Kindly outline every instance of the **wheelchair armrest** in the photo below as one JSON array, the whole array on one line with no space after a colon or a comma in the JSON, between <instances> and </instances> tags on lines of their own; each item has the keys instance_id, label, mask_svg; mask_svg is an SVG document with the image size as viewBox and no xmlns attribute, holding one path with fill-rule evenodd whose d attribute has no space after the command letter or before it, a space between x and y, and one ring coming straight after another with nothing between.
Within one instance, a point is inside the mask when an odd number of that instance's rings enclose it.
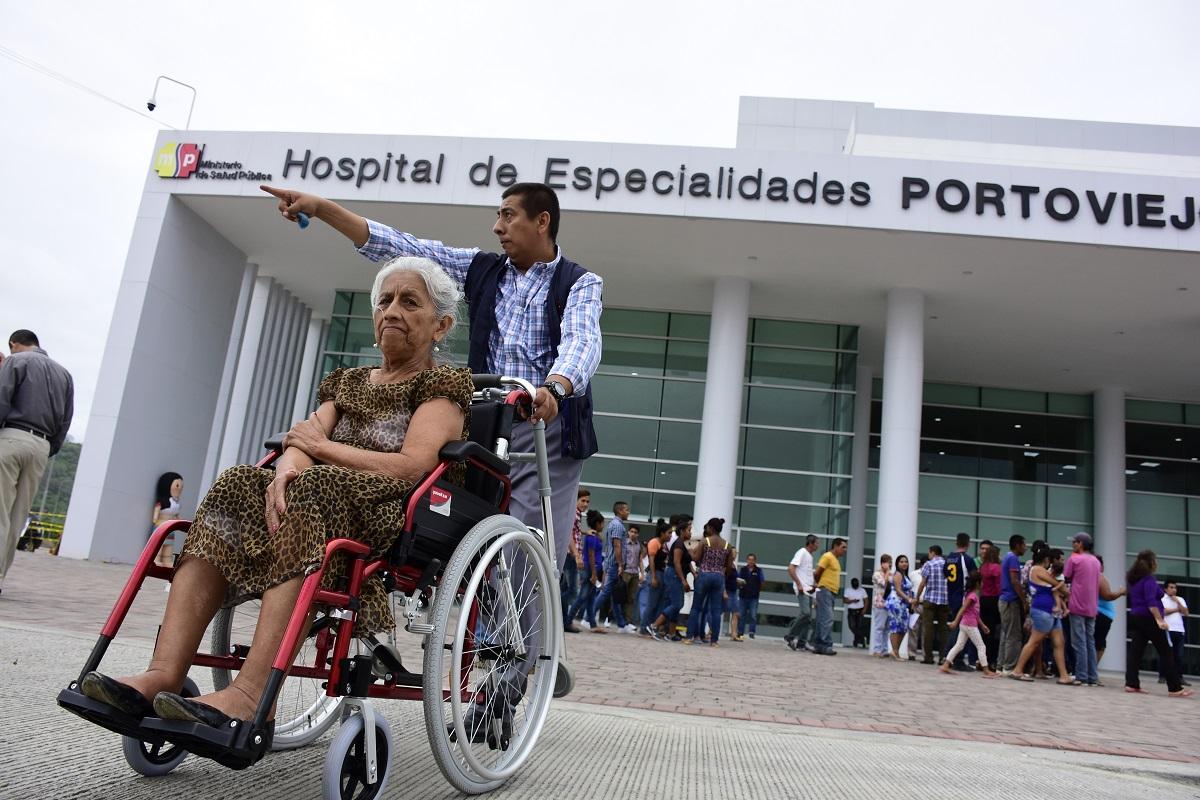
<instances>
[{"instance_id":1,"label":"wheelchair armrest","mask_svg":"<svg viewBox=\"0 0 1200 800\"><path fill-rule=\"evenodd\" d=\"M474 458L482 462L495 472L506 475L510 472L511 464L476 442L465 440L447 443L439 452L439 459L444 460L450 460L458 462L463 462L470 458Z\"/></svg>"},{"instance_id":2,"label":"wheelchair armrest","mask_svg":"<svg viewBox=\"0 0 1200 800\"><path fill-rule=\"evenodd\" d=\"M281 455L284 451L283 440L289 431L285 430L271 436L264 443L264 448L268 450L272 450Z\"/></svg>"}]
</instances>

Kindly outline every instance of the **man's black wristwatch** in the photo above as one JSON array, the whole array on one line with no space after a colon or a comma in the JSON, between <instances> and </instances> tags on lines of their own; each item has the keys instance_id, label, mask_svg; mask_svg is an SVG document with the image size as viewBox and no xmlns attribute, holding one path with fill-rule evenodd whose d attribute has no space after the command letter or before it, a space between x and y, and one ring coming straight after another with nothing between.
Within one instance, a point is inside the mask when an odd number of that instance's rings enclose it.
<instances>
[{"instance_id":1,"label":"man's black wristwatch","mask_svg":"<svg viewBox=\"0 0 1200 800\"><path fill-rule=\"evenodd\" d=\"M567 396L565 386L560 382L552 379L546 381L543 385L550 393L554 397L556 404L560 405Z\"/></svg>"}]
</instances>

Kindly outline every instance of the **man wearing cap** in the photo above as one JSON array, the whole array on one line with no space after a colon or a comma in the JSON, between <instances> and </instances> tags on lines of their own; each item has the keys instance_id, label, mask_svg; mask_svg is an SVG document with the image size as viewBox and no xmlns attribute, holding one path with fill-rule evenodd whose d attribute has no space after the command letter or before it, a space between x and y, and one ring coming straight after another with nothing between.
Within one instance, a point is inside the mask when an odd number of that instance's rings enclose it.
<instances>
[{"instance_id":1,"label":"man wearing cap","mask_svg":"<svg viewBox=\"0 0 1200 800\"><path fill-rule=\"evenodd\" d=\"M1069 609L1070 613L1071 642L1075 657L1075 685L1096 686L1099 681L1095 641L1095 627L1099 599L1101 566L1097 558L1092 554L1093 544L1091 535L1080 531L1071 538L1072 553L1064 568L1063 575L1070 585Z\"/></svg>"},{"instance_id":2,"label":"man wearing cap","mask_svg":"<svg viewBox=\"0 0 1200 800\"><path fill-rule=\"evenodd\" d=\"M36 490L49 457L57 453L64 443L73 415L73 381L69 372L49 357L32 331L21 329L12 333L8 343L12 355L0 364L0 586L10 566Z\"/></svg>"}]
</instances>

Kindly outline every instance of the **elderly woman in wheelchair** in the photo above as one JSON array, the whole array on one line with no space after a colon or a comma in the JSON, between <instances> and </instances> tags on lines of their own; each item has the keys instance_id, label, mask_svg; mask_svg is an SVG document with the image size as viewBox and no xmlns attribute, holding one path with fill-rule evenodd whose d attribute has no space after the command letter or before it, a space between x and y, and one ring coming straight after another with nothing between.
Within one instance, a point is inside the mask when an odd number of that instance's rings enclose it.
<instances>
[{"instance_id":1,"label":"elderly woman in wheelchair","mask_svg":"<svg viewBox=\"0 0 1200 800\"><path fill-rule=\"evenodd\" d=\"M405 522L404 498L417 480L436 466L443 445L466 438L472 380L468 370L434 365L433 350L453 329L460 291L438 265L421 258L398 258L378 271L371 294L374 330L383 365L334 371L320 383L318 411L289 430L274 470L239 465L223 472L200 504L175 573L158 640L147 671L115 679L92 670L80 681L80 692L129 716L185 721L222 729L254 716L306 574L322 566L328 539L349 537L369 547L371 560L383 559ZM194 698L180 696L184 681L207 625L222 606L261 595L261 609L248 654L234 681L226 688ZM355 636L393 629L394 623L381 576L376 573L363 580L355 622ZM338 552L326 567L322 588L333 588L345 569L346 554ZM448 469L450 482L462 483L462 463Z\"/></svg>"}]
</instances>

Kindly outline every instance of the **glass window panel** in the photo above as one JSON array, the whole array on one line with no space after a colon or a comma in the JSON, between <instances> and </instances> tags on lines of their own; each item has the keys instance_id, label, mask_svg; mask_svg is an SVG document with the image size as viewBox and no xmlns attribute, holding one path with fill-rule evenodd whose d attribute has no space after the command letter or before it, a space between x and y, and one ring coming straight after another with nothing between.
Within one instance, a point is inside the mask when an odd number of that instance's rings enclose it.
<instances>
[{"instance_id":1,"label":"glass window panel","mask_svg":"<svg viewBox=\"0 0 1200 800\"><path fill-rule=\"evenodd\" d=\"M679 513L692 513L695 505L694 493L684 494L673 494L656 492L653 497L653 509L652 518L656 520L660 518L668 519L673 515ZM643 542L647 538L643 536Z\"/></svg>"},{"instance_id":2,"label":"glass window panel","mask_svg":"<svg viewBox=\"0 0 1200 800\"><path fill-rule=\"evenodd\" d=\"M922 421L921 434L923 438L972 442L978 441L980 414L978 410L931 405L925 405L922 409Z\"/></svg>"},{"instance_id":3,"label":"glass window panel","mask_svg":"<svg viewBox=\"0 0 1200 800\"><path fill-rule=\"evenodd\" d=\"M1025 440L1047 447L1080 450L1092 450L1093 425L1091 419L1082 419L1062 417L1044 417L1045 424L1041 438L1037 440Z\"/></svg>"},{"instance_id":4,"label":"glass window panel","mask_svg":"<svg viewBox=\"0 0 1200 800\"><path fill-rule=\"evenodd\" d=\"M744 442L742 464L749 466L757 466L817 472L833 472L835 439L852 439L828 434L822 434L748 428L743 430Z\"/></svg>"},{"instance_id":5,"label":"glass window panel","mask_svg":"<svg viewBox=\"0 0 1200 800\"><path fill-rule=\"evenodd\" d=\"M668 341L666 350L665 375L673 377L707 378L707 344L702 342ZM605 345L607 351L607 339Z\"/></svg>"},{"instance_id":6,"label":"glass window panel","mask_svg":"<svg viewBox=\"0 0 1200 800\"><path fill-rule=\"evenodd\" d=\"M836 371L837 353L755 346L750 348L747 367L748 379L753 382L821 388L837 388Z\"/></svg>"},{"instance_id":7,"label":"glass window panel","mask_svg":"<svg viewBox=\"0 0 1200 800\"><path fill-rule=\"evenodd\" d=\"M1060 484L1084 486L1092 486L1092 460L1090 455L1079 453L1070 453L1059 451L1047 450L1041 452L1040 458L1043 463L1045 482Z\"/></svg>"},{"instance_id":8,"label":"glass window panel","mask_svg":"<svg viewBox=\"0 0 1200 800\"><path fill-rule=\"evenodd\" d=\"M1046 487L1040 485L985 481L981 481L979 487L979 513L1017 517L1046 518Z\"/></svg>"},{"instance_id":9,"label":"glass window panel","mask_svg":"<svg viewBox=\"0 0 1200 800\"><path fill-rule=\"evenodd\" d=\"M1042 446L1045 439L1046 418L1042 416L1015 413L995 412L980 412L979 413L979 442L1006 444L1016 446Z\"/></svg>"},{"instance_id":10,"label":"glass window panel","mask_svg":"<svg viewBox=\"0 0 1200 800\"><path fill-rule=\"evenodd\" d=\"M352 318L348 320L348 325L343 346L343 351L365 355L375 354L379 351L374 347L375 339L373 321L369 319Z\"/></svg>"},{"instance_id":11,"label":"glass window panel","mask_svg":"<svg viewBox=\"0 0 1200 800\"><path fill-rule=\"evenodd\" d=\"M952 475L977 476L980 472L980 449L978 445L955 442L946 442L921 440L920 469L921 473L936 473Z\"/></svg>"},{"instance_id":12,"label":"glass window panel","mask_svg":"<svg viewBox=\"0 0 1200 800\"><path fill-rule=\"evenodd\" d=\"M825 430L833 430L835 401L842 395L819 392L799 391L750 386L746 390L748 397L745 403L745 422L753 424Z\"/></svg>"},{"instance_id":13,"label":"glass window panel","mask_svg":"<svg viewBox=\"0 0 1200 800\"><path fill-rule=\"evenodd\" d=\"M972 516L953 514L919 511L918 516L917 529L918 535L952 537L956 536L960 532L966 532L974 538L976 529L976 518Z\"/></svg>"},{"instance_id":14,"label":"glass window panel","mask_svg":"<svg viewBox=\"0 0 1200 800\"><path fill-rule=\"evenodd\" d=\"M1138 420L1155 422L1182 423L1184 410L1182 404L1130 399L1126 401L1126 419L1131 420Z\"/></svg>"},{"instance_id":15,"label":"glass window panel","mask_svg":"<svg viewBox=\"0 0 1200 800\"><path fill-rule=\"evenodd\" d=\"M1186 530L1186 498L1180 497L1153 495L1128 494L1126 499L1127 505L1127 524L1130 528L1137 527L1155 528L1175 530Z\"/></svg>"},{"instance_id":16,"label":"glass window panel","mask_svg":"<svg viewBox=\"0 0 1200 800\"><path fill-rule=\"evenodd\" d=\"M1190 425L1200 425L1200 404L1188 404L1185 406L1184 421Z\"/></svg>"},{"instance_id":17,"label":"glass window panel","mask_svg":"<svg viewBox=\"0 0 1200 800\"><path fill-rule=\"evenodd\" d=\"M838 330L839 336L839 348L847 350L858 351L858 332L859 330L857 326L839 326Z\"/></svg>"},{"instance_id":18,"label":"glass window panel","mask_svg":"<svg viewBox=\"0 0 1200 800\"><path fill-rule=\"evenodd\" d=\"M662 416L676 417L700 420L702 416L704 392L705 384L697 382L664 380L662 384Z\"/></svg>"},{"instance_id":19,"label":"glass window panel","mask_svg":"<svg viewBox=\"0 0 1200 800\"><path fill-rule=\"evenodd\" d=\"M581 485L596 484L610 484L648 489L654 488L654 462L644 462L598 456L586 460ZM596 507L603 512L606 508Z\"/></svg>"},{"instance_id":20,"label":"glass window panel","mask_svg":"<svg viewBox=\"0 0 1200 800\"><path fill-rule=\"evenodd\" d=\"M932 383L926 382L923 387L923 402L931 404L940 404L970 406L979 406L979 389L976 387L951 384Z\"/></svg>"},{"instance_id":21,"label":"glass window panel","mask_svg":"<svg viewBox=\"0 0 1200 800\"><path fill-rule=\"evenodd\" d=\"M877 502L878 494L878 490L879 474L878 469L873 469L868 471L868 485L867 502L873 504Z\"/></svg>"},{"instance_id":22,"label":"glass window panel","mask_svg":"<svg viewBox=\"0 0 1200 800\"><path fill-rule=\"evenodd\" d=\"M656 336L666 336L668 332L668 314L664 312L605 308L601 317L601 330L604 335L621 333L628 334Z\"/></svg>"},{"instance_id":23,"label":"glass window panel","mask_svg":"<svg viewBox=\"0 0 1200 800\"><path fill-rule=\"evenodd\" d=\"M1150 549L1154 551L1160 561L1158 573L1166 573L1170 571L1163 569L1162 561L1164 557L1177 556L1188 556L1188 536L1184 534L1168 533L1140 530L1131 527L1128 531L1127 548L1128 553L1136 553L1144 549Z\"/></svg>"},{"instance_id":24,"label":"glass window panel","mask_svg":"<svg viewBox=\"0 0 1200 800\"><path fill-rule=\"evenodd\" d=\"M1023 481L1039 481L1039 465L1040 451L1017 448L989 447L984 446L979 448L981 477ZM1038 454L1026 456L1026 452Z\"/></svg>"},{"instance_id":25,"label":"glass window panel","mask_svg":"<svg viewBox=\"0 0 1200 800\"><path fill-rule=\"evenodd\" d=\"M859 357L855 354L839 354L837 361L837 369L835 379L835 384L836 388L846 390L855 390L856 372Z\"/></svg>"},{"instance_id":26,"label":"glass window panel","mask_svg":"<svg viewBox=\"0 0 1200 800\"><path fill-rule=\"evenodd\" d=\"M854 424L854 411L855 395L838 394L834 396L834 425L833 429L837 431L852 432Z\"/></svg>"},{"instance_id":27,"label":"glass window panel","mask_svg":"<svg viewBox=\"0 0 1200 800\"><path fill-rule=\"evenodd\" d=\"M749 531L741 532L741 539L739 543L739 552L743 555L754 552L760 564L772 564L781 567L786 567L804 543L804 535L790 535ZM781 581L786 579L786 574L777 577Z\"/></svg>"},{"instance_id":28,"label":"glass window panel","mask_svg":"<svg viewBox=\"0 0 1200 800\"><path fill-rule=\"evenodd\" d=\"M605 455L627 455L648 458L655 458L660 424L657 420L636 419L607 416L598 412L594 417L597 436Z\"/></svg>"},{"instance_id":29,"label":"glass window panel","mask_svg":"<svg viewBox=\"0 0 1200 800\"><path fill-rule=\"evenodd\" d=\"M1029 543L1046 537L1046 524L1042 522L1022 520L999 519L984 517L979 519L978 530L978 537L990 539L1000 547L1004 553L1008 553L1007 544L1010 537L1015 534L1023 535Z\"/></svg>"},{"instance_id":30,"label":"glass window panel","mask_svg":"<svg viewBox=\"0 0 1200 800\"><path fill-rule=\"evenodd\" d=\"M697 468L691 465L671 464L660 463L654 466L654 487L657 489L678 490L690 492L694 492L696 485L696 478Z\"/></svg>"},{"instance_id":31,"label":"glass window panel","mask_svg":"<svg viewBox=\"0 0 1200 800\"><path fill-rule=\"evenodd\" d=\"M919 479L919 506L923 509L955 511L973 512L977 511L977 481L921 475Z\"/></svg>"},{"instance_id":32,"label":"glass window panel","mask_svg":"<svg viewBox=\"0 0 1200 800\"><path fill-rule=\"evenodd\" d=\"M1077 532L1084 532L1094 536L1091 525L1060 523L1047 522L1045 528L1045 534L1043 538L1054 547L1063 550L1065 556L1069 557L1071 548L1070 540Z\"/></svg>"},{"instance_id":33,"label":"glass window panel","mask_svg":"<svg viewBox=\"0 0 1200 800\"><path fill-rule=\"evenodd\" d=\"M697 423L692 423L665 421L660 424L657 453L657 458L685 461L697 461L699 454L700 432L701 426Z\"/></svg>"},{"instance_id":34,"label":"glass window panel","mask_svg":"<svg viewBox=\"0 0 1200 800\"><path fill-rule=\"evenodd\" d=\"M664 365L667 342L663 340L642 339L620 336L605 336L602 360L600 370L604 372L633 373L644 375L661 375Z\"/></svg>"},{"instance_id":35,"label":"glass window panel","mask_svg":"<svg viewBox=\"0 0 1200 800\"><path fill-rule=\"evenodd\" d=\"M1187 500L1187 510L1188 530L1193 531L1200 532L1200 498L1190 496ZM1200 542L1197 542L1197 555L1200 556ZM1200 603L1197 608L1200 609Z\"/></svg>"},{"instance_id":36,"label":"glass window panel","mask_svg":"<svg viewBox=\"0 0 1200 800\"><path fill-rule=\"evenodd\" d=\"M345 315L350 313L352 302L352 293L347 291L335 291L334 305L332 315Z\"/></svg>"},{"instance_id":37,"label":"glass window panel","mask_svg":"<svg viewBox=\"0 0 1200 800\"><path fill-rule=\"evenodd\" d=\"M669 336L696 339L707 341L709 337L710 325L710 319L709 315L696 314L670 313Z\"/></svg>"},{"instance_id":38,"label":"glass window panel","mask_svg":"<svg viewBox=\"0 0 1200 800\"><path fill-rule=\"evenodd\" d=\"M373 312L371 305L369 292L354 292L352 302L351 315L370 318Z\"/></svg>"},{"instance_id":39,"label":"glass window panel","mask_svg":"<svg viewBox=\"0 0 1200 800\"><path fill-rule=\"evenodd\" d=\"M817 502L831 502L831 479L826 477L769 472L740 469L738 494L745 496Z\"/></svg>"},{"instance_id":40,"label":"glass window panel","mask_svg":"<svg viewBox=\"0 0 1200 800\"><path fill-rule=\"evenodd\" d=\"M1163 460L1161 461L1139 456L1126 459L1126 485L1128 490L1181 494L1185 493L1190 463Z\"/></svg>"},{"instance_id":41,"label":"glass window panel","mask_svg":"<svg viewBox=\"0 0 1200 800\"><path fill-rule=\"evenodd\" d=\"M1092 416L1092 397L1088 395L1065 394L1059 393L1049 393L1047 400L1047 410L1052 413Z\"/></svg>"},{"instance_id":42,"label":"glass window panel","mask_svg":"<svg viewBox=\"0 0 1200 800\"><path fill-rule=\"evenodd\" d=\"M866 514L866 521L865 526L868 531L874 531L877 527L877 507L873 504L867 507Z\"/></svg>"},{"instance_id":43,"label":"glass window panel","mask_svg":"<svg viewBox=\"0 0 1200 800\"><path fill-rule=\"evenodd\" d=\"M871 388L873 400L882 400L883 384L881 378L873 378Z\"/></svg>"},{"instance_id":44,"label":"glass window panel","mask_svg":"<svg viewBox=\"0 0 1200 800\"><path fill-rule=\"evenodd\" d=\"M1052 519L1088 523L1092 522L1093 504L1093 496L1091 491L1087 489L1074 489L1055 487L1048 487L1047 492L1047 518Z\"/></svg>"},{"instance_id":45,"label":"glass window panel","mask_svg":"<svg viewBox=\"0 0 1200 800\"><path fill-rule=\"evenodd\" d=\"M650 515L653 502L653 493L647 489L636 490L628 488L614 488L591 485L585 483L580 483L591 491L591 508L599 511L603 516L606 523L612 519L612 505L618 501L630 503L630 519L644 520Z\"/></svg>"},{"instance_id":46,"label":"glass window panel","mask_svg":"<svg viewBox=\"0 0 1200 800\"><path fill-rule=\"evenodd\" d=\"M825 535L829 533L830 520L828 507L820 506L804 506L760 501L738 500L737 518L739 527L763 528Z\"/></svg>"},{"instance_id":47,"label":"glass window panel","mask_svg":"<svg viewBox=\"0 0 1200 800\"><path fill-rule=\"evenodd\" d=\"M1141 455L1165 458L1174 458L1181 459L1187 457L1188 438L1200 438L1199 436L1188 437L1189 429L1164 425L1126 423L1126 452L1131 455Z\"/></svg>"},{"instance_id":48,"label":"glass window panel","mask_svg":"<svg viewBox=\"0 0 1200 800\"><path fill-rule=\"evenodd\" d=\"M837 325L764 319L753 319L752 341L757 344L776 344L834 349L838 348L838 330Z\"/></svg>"},{"instance_id":49,"label":"glass window panel","mask_svg":"<svg viewBox=\"0 0 1200 800\"><path fill-rule=\"evenodd\" d=\"M326 349L332 351L342 351L344 343L348 320L344 318L334 317L330 321L326 343Z\"/></svg>"},{"instance_id":50,"label":"glass window panel","mask_svg":"<svg viewBox=\"0 0 1200 800\"><path fill-rule=\"evenodd\" d=\"M851 482L850 478L833 478L831 489L830 502L840 505L850 505Z\"/></svg>"},{"instance_id":51,"label":"glass window panel","mask_svg":"<svg viewBox=\"0 0 1200 800\"><path fill-rule=\"evenodd\" d=\"M983 387L981 391L981 406L985 408L994 408L1041 412L1046 411L1046 395L1042 392L1037 392Z\"/></svg>"},{"instance_id":52,"label":"glass window panel","mask_svg":"<svg viewBox=\"0 0 1200 800\"><path fill-rule=\"evenodd\" d=\"M1189 563L1183 559L1178 559L1164 558L1160 556L1158 560L1158 565L1157 576L1160 581L1170 576L1186 576Z\"/></svg>"},{"instance_id":53,"label":"glass window panel","mask_svg":"<svg viewBox=\"0 0 1200 800\"><path fill-rule=\"evenodd\" d=\"M1200 464L1193 461L1186 464L1186 490L1188 495L1200 495Z\"/></svg>"},{"instance_id":54,"label":"glass window panel","mask_svg":"<svg viewBox=\"0 0 1200 800\"><path fill-rule=\"evenodd\" d=\"M656 416L662 414L662 382L658 380L596 374L591 382L594 389L597 409L604 412Z\"/></svg>"}]
</instances>

